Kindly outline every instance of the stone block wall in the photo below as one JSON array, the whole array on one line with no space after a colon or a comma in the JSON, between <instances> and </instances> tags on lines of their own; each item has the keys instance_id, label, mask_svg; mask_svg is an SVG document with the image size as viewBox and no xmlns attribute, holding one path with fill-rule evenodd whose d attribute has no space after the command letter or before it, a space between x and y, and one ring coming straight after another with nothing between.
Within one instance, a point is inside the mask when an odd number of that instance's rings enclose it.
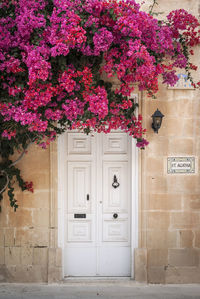
<instances>
[{"instance_id":1,"label":"stone block wall","mask_svg":"<svg viewBox=\"0 0 200 299\"><path fill-rule=\"evenodd\" d=\"M139 203L140 207L139 222L139 247L135 252L135 276L136 280L151 283L200 283L200 183L199 168L200 138L200 94L198 90L182 89L172 89L162 86L160 81L160 89L155 100L147 98L145 94L143 94L142 106L141 111L144 118L144 124L147 129L147 138L150 143L147 149L141 153L141 175L140 198ZM184 157L191 156L196 158L196 170L195 174L167 174L167 157L178 157ZM200 1L169 1L159 0L159 6L155 7L157 12L164 12L161 18L171 10L181 8L185 9L197 16L199 13ZM155 134L151 128L152 121L151 116L157 108L165 115L162 126L158 134ZM199 65L199 47L193 59L194 64ZM198 70L193 76L198 80L200 73ZM152 2L146 0L146 8Z\"/></svg>"},{"instance_id":2,"label":"stone block wall","mask_svg":"<svg viewBox=\"0 0 200 299\"><path fill-rule=\"evenodd\" d=\"M200 141L200 99L199 92L194 90L173 90L161 87L156 100L143 97L142 109L144 117L144 121L148 130L147 137L150 143L147 149L141 153L141 181L140 214L140 249L136 250L136 280L145 281L152 283L200 283L200 186L199 163ZM191 156L196 158L196 172L193 174L167 174L167 157L183 157ZM151 128L151 116L157 108L165 115L159 134L155 134Z\"/></svg>"},{"instance_id":3,"label":"stone block wall","mask_svg":"<svg viewBox=\"0 0 200 299\"><path fill-rule=\"evenodd\" d=\"M16 198L18 201L19 207L15 213L9 205L9 201L6 195L2 203L2 212L0 215L0 282L48 282L56 281L61 279L61 252L57 247L56 239L57 231L57 226L52 218L55 210L51 211L52 207L53 195L51 183L51 172L52 164L56 160L51 146L52 163L50 159L50 149L44 150L36 146L32 146L27 154L21 161L18 166L22 171L22 175L26 179L34 182L34 193L17 191Z\"/></svg>"}]
</instances>

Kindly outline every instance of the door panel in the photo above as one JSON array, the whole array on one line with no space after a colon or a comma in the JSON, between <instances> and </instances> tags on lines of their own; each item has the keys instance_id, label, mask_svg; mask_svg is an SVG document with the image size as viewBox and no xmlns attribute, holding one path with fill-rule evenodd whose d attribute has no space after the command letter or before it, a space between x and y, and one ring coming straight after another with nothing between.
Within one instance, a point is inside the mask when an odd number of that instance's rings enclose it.
<instances>
[{"instance_id":1,"label":"door panel","mask_svg":"<svg viewBox=\"0 0 200 299\"><path fill-rule=\"evenodd\" d=\"M91 242L92 240L92 221L90 220L86 220L78 221L73 219L68 221L68 225L67 238L68 242Z\"/></svg>"},{"instance_id":2,"label":"door panel","mask_svg":"<svg viewBox=\"0 0 200 299\"><path fill-rule=\"evenodd\" d=\"M64 262L65 276L95 276L97 275L96 270L96 262L97 258L96 247L73 246L74 247L68 246L65 250L65 257Z\"/></svg>"},{"instance_id":3,"label":"door panel","mask_svg":"<svg viewBox=\"0 0 200 299\"><path fill-rule=\"evenodd\" d=\"M128 247L118 247L109 246L105 247L100 247L99 250L98 260L99 270L100 276L127 277L131 275L130 270L130 248Z\"/></svg>"},{"instance_id":4,"label":"door panel","mask_svg":"<svg viewBox=\"0 0 200 299\"><path fill-rule=\"evenodd\" d=\"M91 162L68 162L68 202L67 200L68 208L68 213L83 213L81 212L87 213L91 212L91 202L92 201L88 200L88 195L91 196Z\"/></svg>"},{"instance_id":5,"label":"door panel","mask_svg":"<svg viewBox=\"0 0 200 299\"><path fill-rule=\"evenodd\" d=\"M68 153L69 155L74 154L91 154L91 136L87 136L86 134L80 133L68 133Z\"/></svg>"},{"instance_id":6,"label":"door panel","mask_svg":"<svg viewBox=\"0 0 200 299\"><path fill-rule=\"evenodd\" d=\"M128 240L128 220L126 219L119 219L115 221L112 219L104 219L103 226L103 242L127 242Z\"/></svg>"},{"instance_id":7,"label":"door panel","mask_svg":"<svg viewBox=\"0 0 200 299\"><path fill-rule=\"evenodd\" d=\"M122 213L127 213L128 207L128 199L129 201L128 194L128 171L127 162L121 162L115 161L113 162L104 162L103 169L103 211L104 213L117 212ZM120 186L113 187L114 181L116 177L117 182Z\"/></svg>"},{"instance_id":8,"label":"door panel","mask_svg":"<svg viewBox=\"0 0 200 299\"><path fill-rule=\"evenodd\" d=\"M103 153L106 154L127 154L128 147L128 143L127 136L125 133L111 133L107 134L104 134L103 139Z\"/></svg>"}]
</instances>

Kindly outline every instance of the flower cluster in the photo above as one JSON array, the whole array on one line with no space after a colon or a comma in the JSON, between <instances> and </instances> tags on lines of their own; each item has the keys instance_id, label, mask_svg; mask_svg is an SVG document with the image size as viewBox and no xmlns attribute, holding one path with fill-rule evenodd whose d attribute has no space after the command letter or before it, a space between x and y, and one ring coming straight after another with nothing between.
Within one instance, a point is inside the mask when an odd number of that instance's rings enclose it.
<instances>
[{"instance_id":1,"label":"flower cluster","mask_svg":"<svg viewBox=\"0 0 200 299\"><path fill-rule=\"evenodd\" d=\"M136 84L140 90L146 90L151 97L158 91L158 77L162 75L164 83L174 85L178 79L176 72L176 68L185 68L190 77L189 71L196 68L190 61L189 54L193 55L192 47L200 43L197 19L183 9L174 11L169 14L166 22L158 20L147 13L140 10L140 6L133 0L16 0L4 0L0 5L0 86L1 92L0 115L0 139L5 143L9 142L10 153L20 145L24 148L31 140L44 147L59 134L68 129L80 129L88 133L91 130L107 133L114 129L120 129L126 132L136 139L138 148L144 148L148 143L144 138L145 131L142 127L142 120L140 114L137 118L135 113L136 103L130 98ZM118 87L114 90L109 82L110 77L118 78Z\"/></svg>"},{"instance_id":2,"label":"flower cluster","mask_svg":"<svg viewBox=\"0 0 200 299\"><path fill-rule=\"evenodd\" d=\"M95 89L93 89L93 93L91 94L87 94L86 93L85 98L89 103L89 111L90 111L98 116L98 119L103 119L107 116L108 112L108 102L107 93L105 89L106 88L98 87Z\"/></svg>"},{"instance_id":3,"label":"flower cluster","mask_svg":"<svg viewBox=\"0 0 200 299\"><path fill-rule=\"evenodd\" d=\"M5 129L2 134L2 137L5 137L9 139L7 140L11 140L11 138L16 136L16 130L14 131L9 131Z\"/></svg>"},{"instance_id":4,"label":"flower cluster","mask_svg":"<svg viewBox=\"0 0 200 299\"><path fill-rule=\"evenodd\" d=\"M25 182L25 184L24 188L29 191L33 193L34 191L33 186L33 182Z\"/></svg>"},{"instance_id":5,"label":"flower cluster","mask_svg":"<svg viewBox=\"0 0 200 299\"><path fill-rule=\"evenodd\" d=\"M52 1L21 0L17 1L5 1L0 8L2 17L0 21L0 46L0 70L1 74L4 106L0 109L0 113L4 122L18 128L23 125L28 132L34 132L41 140L59 131L54 124L56 120L62 128L69 128L80 125L80 128L91 128L99 131L108 129L120 128L128 132L138 140L138 146L142 147L146 144L142 142L144 132L141 128L141 123L129 117L134 114L135 105L128 98L134 89L134 84L138 84L140 90L147 90L151 96L158 91L158 76L162 74L164 83L174 85L178 79L175 68L195 69L193 65L189 63L189 58L185 49L186 45L190 47L199 43L198 30L199 24L195 17L183 10L172 11L168 16L168 23L160 22L147 13L140 11L140 6L133 0L123 1L77 0L56 0ZM108 88L107 83L99 78L101 73L105 73L109 77L117 76L120 86L114 91ZM2 138L11 138L8 129L2 132ZM171 63L166 67L166 59Z\"/></svg>"}]
</instances>

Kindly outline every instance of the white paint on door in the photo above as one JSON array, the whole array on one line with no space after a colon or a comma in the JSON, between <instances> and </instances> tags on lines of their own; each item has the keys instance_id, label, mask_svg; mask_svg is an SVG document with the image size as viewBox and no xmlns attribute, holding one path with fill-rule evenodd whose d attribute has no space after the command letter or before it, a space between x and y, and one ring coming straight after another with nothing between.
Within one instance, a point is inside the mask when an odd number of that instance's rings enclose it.
<instances>
[{"instance_id":1,"label":"white paint on door","mask_svg":"<svg viewBox=\"0 0 200 299\"><path fill-rule=\"evenodd\" d=\"M64 135L61 142L63 155L60 170L63 176L62 187L59 183L60 188L59 193L63 199L59 206L60 215L64 212L63 221L59 220L62 228L60 234L64 234L63 246L64 276L131 276L133 257L131 249L132 242L131 237L131 224L135 224L131 219L131 211L133 207L131 203L132 193L131 185L132 177L132 161L131 157L132 145L132 139L125 133L115 131L108 134L94 134L94 136L76 132L69 132ZM136 231L134 227L132 231Z\"/></svg>"}]
</instances>

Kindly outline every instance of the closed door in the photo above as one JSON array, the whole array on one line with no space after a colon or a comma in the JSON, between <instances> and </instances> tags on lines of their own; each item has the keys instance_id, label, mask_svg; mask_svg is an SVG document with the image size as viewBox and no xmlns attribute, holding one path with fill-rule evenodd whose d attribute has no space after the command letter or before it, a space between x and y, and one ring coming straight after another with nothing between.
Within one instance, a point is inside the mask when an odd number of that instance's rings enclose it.
<instances>
[{"instance_id":1,"label":"closed door","mask_svg":"<svg viewBox=\"0 0 200 299\"><path fill-rule=\"evenodd\" d=\"M119 132L113 132L109 134L96 134L88 136L82 133L72 132L66 134L67 146L66 168L67 178L67 182L65 208L65 238L64 261L64 268L65 276L130 276L130 185L130 141L127 134Z\"/></svg>"}]
</instances>

